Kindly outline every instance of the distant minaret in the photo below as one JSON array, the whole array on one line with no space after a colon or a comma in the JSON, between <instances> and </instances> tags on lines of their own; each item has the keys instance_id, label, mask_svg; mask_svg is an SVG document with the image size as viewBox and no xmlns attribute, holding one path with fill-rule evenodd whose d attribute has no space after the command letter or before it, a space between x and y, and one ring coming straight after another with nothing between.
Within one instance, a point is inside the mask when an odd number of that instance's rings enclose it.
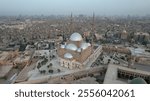
<instances>
[{"instance_id":1,"label":"distant minaret","mask_svg":"<svg viewBox=\"0 0 150 101\"><path fill-rule=\"evenodd\" d=\"M71 12L70 22L69 27L69 34L72 34L74 30L73 21L73 16Z\"/></svg>"},{"instance_id":2,"label":"distant minaret","mask_svg":"<svg viewBox=\"0 0 150 101\"><path fill-rule=\"evenodd\" d=\"M92 27L94 30L95 24L95 13L93 13L92 22Z\"/></svg>"},{"instance_id":3,"label":"distant minaret","mask_svg":"<svg viewBox=\"0 0 150 101\"><path fill-rule=\"evenodd\" d=\"M95 31L95 13L93 13L92 22L91 26L92 24L91 29L91 35L92 41L91 39L93 45Z\"/></svg>"}]
</instances>

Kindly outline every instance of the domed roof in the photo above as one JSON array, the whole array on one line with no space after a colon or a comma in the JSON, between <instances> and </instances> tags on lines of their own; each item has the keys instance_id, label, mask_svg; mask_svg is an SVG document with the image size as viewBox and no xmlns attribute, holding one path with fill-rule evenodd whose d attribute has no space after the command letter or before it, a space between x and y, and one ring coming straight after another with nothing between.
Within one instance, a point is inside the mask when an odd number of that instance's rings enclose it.
<instances>
[{"instance_id":1,"label":"domed roof","mask_svg":"<svg viewBox=\"0 0 150 101\"><path fill-rule=\"evenodd\" d=\"M92 46L90 45L92 44L88 43L87 42L88 46Z\"/></svg>"},{"instance_id":2,"label":"domed roof","mask_svg":"<svg viewBox=\"0 0 150 101\"><path fill-rule=\"evenodd\" d=\"M127 33L127 31L125 30L123 30L122 33Z\"/></svg>"},{"instance_id":3,"label":"domed roof","mask_svg":"<svg viewBox=\"0 0 150 101\"><path fill-rule=\"evenodd\" d=\"M88 48L89 44L87 43L81 43L81 44L80 48L84 50L84 49Z\"/></svg>"},{"instance_id":4,"label":"domed roof","mask_svg":"<svg viewBox=\"0 0 150 101\"><path fill-rule=\"evenodd\" d=\"M66 48L67 49L75 51L77 50L77 46L74 44L71 43L67 45Z\"/></svg>"},{"instance_id":5,"label":"domed roof","mask_svg":"<svg viewBox=\"0 0 150 101\"><path fill-rule=\"evenodd\" d=\"M78 33L77 32L73 33L70 37L70 40L73 41L81 41L82 40L82 36Z\"/></svg>"},{"instance_id":6,"label":"domed roof","mask_svg":"<svg viewBox=\"0 0 150 101\"><path fill-rule=\"evenodd\" d=\"M134 78L134 79L130 81L130 84L147 84L145 80L143 78L137 77L139 78Z\"/></svg>"},{"instance_id":7,"label":"domed roof","mask_svg":"<svg viewBox=\"0 0 150 101\"><path fill-rule=\"evenodd\" d=\"M72 54L68 53L65 53L64 56L64 58L68 59L72 59L73 58Z\"/></svg>"},{"instance_id":8,"label":"domed roof","mask_svg":"<svg viewBox=\"0 0 150 101\"><path fill-rule=\"evenodd\" d=\"M65 45L61 45L61 48L65 48Z\"/></svg>"},{"instance_id":9,"label":"domed roof","mask_svg":"<svg viewBox=\"0 0 150 101\"><path fill-rule=\"evenodd\" d=\"M81 52L81 48L79 48L78 47L77 52Z\"/></svg>"}]
</instances>

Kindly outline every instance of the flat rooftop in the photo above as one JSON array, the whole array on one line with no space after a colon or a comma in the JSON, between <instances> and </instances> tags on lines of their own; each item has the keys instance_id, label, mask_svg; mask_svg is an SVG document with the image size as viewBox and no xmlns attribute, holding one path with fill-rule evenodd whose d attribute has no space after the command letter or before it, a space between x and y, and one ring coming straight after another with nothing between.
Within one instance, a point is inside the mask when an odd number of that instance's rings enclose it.
<instances>
[{"instance_id":1,"label":"flat rooftop","mask_svg":"<svg viewBox=\"0 0 150 101\"><path fill-rule=\"evenodd\" d=\"M7 57L9 54L8 52L1 52L0 55L0 61L4 61Z\"/></svg>"},{"instance_id":2,"label":"flat rooftop","mask_svg":"<svg viewBox=\"0 0 150 101\"><path fill-rule=\"evenodd\" d=\"M104 82L102 83L107 84L125 84L127 83L120 80L118 80L117 74L118 70L117 69L121 66L110 64L109 63L108 68L105 75ZM126 68L125 66L124 68Z\"/></svg>"},{"instance_id":3,"label":"flat rooftop","mask_svg":"<svg viewBox=\"0 0 150 101\"><path fill-rule=\"evenodd\" d=\"M13 65L9 64L7 65L1 65L0 68L0 78L1 78L5 77L8 73L13 67Z\"/></svg>"},{"instance_id":4,"label":"flat rooftop","mask_svg":"<svg viewBox=\"0 0 150 101\"><path fill-rule=\"evenodd\" d=\"M18 57L14 60L14 62L18 62L18 63L22 62L26 62L29 61L30 57L31 56L27 56L21 57L22 56Z\"/></svg>"},{"instance_id":5,"label":"flat rooftop","mask_svg":"<svg viewBox=\"0 0 150 101\"><path fill-rule=\"evenodd\" d=\"M82 78L78 80L77 80L70 82L73 84L99 84L96 80L96 78L92 77L84 77L86 78Z\"/></svg>"},{"instance_id":6,"label":"flat rooftop","mask_svg":"<svg viewBox=\"0 0 150 101\"><path fill-rule=\"evenodd\" d=\"M142 74L146 75L150 75L150 72L138 70L136 69L132 69L118 65L110 64L109 63L108 68L105 76L104 83L105 84L126 84L128 83L119 79L118 78L117 73L118 75L118 69L130 72Z\"/></svg>"}]
</instances>

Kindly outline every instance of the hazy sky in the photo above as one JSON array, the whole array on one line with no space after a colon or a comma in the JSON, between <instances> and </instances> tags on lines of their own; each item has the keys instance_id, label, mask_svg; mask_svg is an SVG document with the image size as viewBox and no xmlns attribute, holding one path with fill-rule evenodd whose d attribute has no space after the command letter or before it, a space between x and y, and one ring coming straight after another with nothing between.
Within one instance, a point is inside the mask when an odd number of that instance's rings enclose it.
<instances>
[{"instance_id":1,"label":"hazy sky","mask_svg":"<svg viewBox=\"0 0 150 101\"><path fill-rule=\"evenodd\" d=\"M42 15L40 14L47 15L52 15L50 14L58 15L56 14L63 15L70 14L71 12L74 14L84 14L91 15L94 11L96 15L137 15L143 15L150 14L150 0L0 0L0 15L20 15L18 14L25 15Z\"/></svg>"}]
</instances>

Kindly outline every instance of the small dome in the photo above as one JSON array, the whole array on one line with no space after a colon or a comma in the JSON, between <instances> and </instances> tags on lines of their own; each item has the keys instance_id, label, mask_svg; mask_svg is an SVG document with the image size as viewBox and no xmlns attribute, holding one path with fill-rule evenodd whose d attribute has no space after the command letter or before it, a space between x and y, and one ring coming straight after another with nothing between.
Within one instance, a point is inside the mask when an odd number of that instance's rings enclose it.
<instances>
[{"instance_id":1,"label":"small dome","mask_svg":"<svg viewBox=\"0 0 150 101\"><path fill-rule=\"evenodd\" d=\"M127 31L125 30L123 30L122 33L127 33Z\"/></svg>"},{"instance_id":2,"label":"small dome","mask_svg":"<svg viewBox=\"0 0 150 101\"><path fill-rule=\"evenodd\" d=\"M145 80L143 78L137 77L139 78L134 78L134 79L130 81L130 84L147 84Z\"/></svg>"},{"instance_id":3,"label":"small dome","mask_svg":"<svg viewBox=\"0 0 150 101\"><path fill-rule=\"evenodd\" d=\"M78 47L77 52L81 52L81 48L79 48Z\"/></svg>"},{"instance_id":4,"label":"small dome","mask_svg":"<svg viewBox=\"0 0 150 101\"><path fill-rule=\"evenodd\" d=\"M65 53L64 56L64 58L68 59L72 59L73 58L72 54L68 53Z\"/></svg>"},{"instance_id":5,"label":"small dome","mask_svg":"<svg viewBox=\"0 0 150 101\"><path fill-rule=\"evenodd\" d=\"M70 37L70 40L73 41L81 41L82 40L82 36L78 33L77 32L73 33Z\"/></svg>"},{"instance_id":6,"label":"small dome","mask_svg":"<svg viewBox=\"0 0 150 101\"><path fill-rule=\"evenodd\" d=\"M88 43L87 42L88 46L92 46L90 45L92 44Z\"/></svg>"},{"instance_id":7,"label":"small dome","mask_svg":"<svg viewBox=\"0 0 150 101\"><path fill-rule=\"evenodd\" d=\"M71 43L70 45L69 43L66 47L66 49L67 49L75 51L77 50L77 46L76 45Z\"/></svg>"},{"instance_id":8,"label":"small dome","mask_svg":"<svg viewBox=\"0 0 150 101\"><path fill-rule=\"evenodd\" d=\"M80 48L83 49L83 50L88 48L89 44L87 43L81 43L81 44Z\"/></svg>"},{"instance_id":9,"label":"small dome","mask_svg":"<svg viewBox=\"0 0 150 101\"><path fill-rule=\"evenodd\" d=\"M65 48L65 45L61 45L61 48Z\"/></svg>"}]
</instances>

